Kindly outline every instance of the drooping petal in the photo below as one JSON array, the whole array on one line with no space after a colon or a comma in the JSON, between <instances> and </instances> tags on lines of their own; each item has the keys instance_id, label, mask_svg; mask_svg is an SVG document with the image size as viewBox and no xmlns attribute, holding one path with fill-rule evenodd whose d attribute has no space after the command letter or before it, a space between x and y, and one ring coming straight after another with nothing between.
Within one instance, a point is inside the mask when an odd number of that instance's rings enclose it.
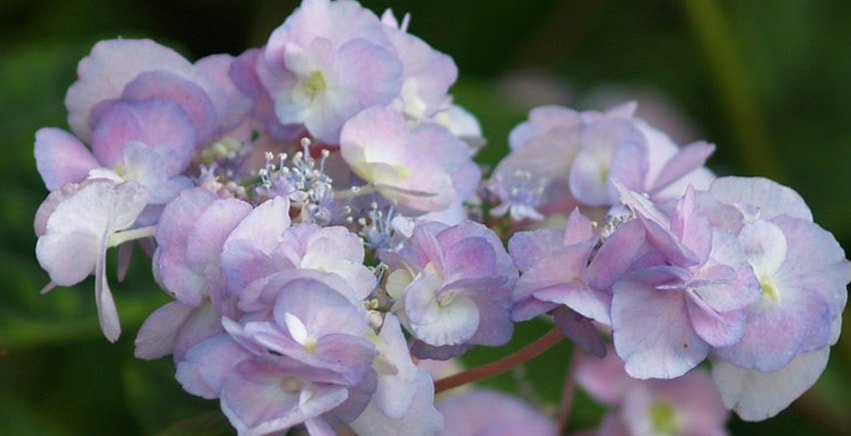
<instances>
[{"instance_id":1,"label":"drooping petal","mask_svg":"<svg viewBox=\"0 0 851 436\"><path fill-rule=\"evenodd\" d=\"M723 361L714 361L712 367L712 378L719 390L726 406L736 412L745 421L761 421L774 416L787 407L814 384L826 367L829 356L829 348L825 348L800 354L787 365L775 371L768 372L744 369Z\"/></svg>"}]
</instances>

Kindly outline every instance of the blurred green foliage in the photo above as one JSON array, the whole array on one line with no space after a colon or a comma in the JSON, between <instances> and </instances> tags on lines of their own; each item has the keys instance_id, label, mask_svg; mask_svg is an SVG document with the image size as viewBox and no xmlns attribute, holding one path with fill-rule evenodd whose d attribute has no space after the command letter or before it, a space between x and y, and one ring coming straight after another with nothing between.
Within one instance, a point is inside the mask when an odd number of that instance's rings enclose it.
<instances>
[{"instance_id":1,"label":"blurred green foliage","mask_svg":"<svg viewBox=\"0 0 851 436\"><path fill-rule=\"evenodd\" d=\"M666 102L680 121L690 120L683 140L705 139L719 145L710 165L721 174L766 175L792 186L807 199L818 222L836 235L843 247L851 247L851 36L851 3L842 1L777 0L748 2L696 0L459 1L370 0L363 3L378 12L391 5L396 13L412 12L411 31L456 59L461 77L454 91L457 101L479 116L490 145L483 160L492 163L507 151L506 135L534 104L557 103L589 108L605 88L623 100ZM0 435L155 434L226 434L230 431L215 402L199 400L181 392L170 359L147 363L133 358L133 338L145 316L168 299L151 280L150 263L140 250L125 282L112 280L124 332L118 344L108 344L99 333L90 280L73 289L57 289L43 297L37 291L49 280L35 262L32 218L46 191L35 170L32 148L35 129L44 126L65 127L64 92L74 79L76 64L98 39L146 36L176 48L191 59L218 52L236 54L247 47L259 45L292 9L294 1L244 0L133 0L118 2L107 0L0 0L0 132L5 153L0 161L3 184L0 194ZM826 371L817 386L779 416L760 424L731 423L732 434L851 434L851 333L846 329ZM565 343L523 368L487 383L518 391L539 405L556 403L570 347ZM591 428L603 410L580 393L571 428ZM546 325L521 325L510 349L541 333ZM490 361L504 351L483 350L473 353L469 361Z\"/></svg>"}]
</instances>

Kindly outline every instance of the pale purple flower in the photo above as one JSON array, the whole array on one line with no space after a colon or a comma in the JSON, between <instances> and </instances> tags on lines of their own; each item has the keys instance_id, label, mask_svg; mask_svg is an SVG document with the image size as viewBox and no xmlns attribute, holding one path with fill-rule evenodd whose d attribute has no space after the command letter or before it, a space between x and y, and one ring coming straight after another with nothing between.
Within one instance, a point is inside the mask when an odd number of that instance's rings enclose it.
<instances>
[{"instance_id":1,"label":"pale purple flower","mask_svg":"<svg viewBox=\"0 0 851 436\"><path fill-rule=\"evenodd\" d=\"M637 378L672 378L682 375L702 361L713 347L729 346L740 340L744 332L746 306L759 298L759 283L746 260L744 251L729 230L711 227L707 218L695 210L695 193L689 189L669 215L643 197L617 184L622 193L622 200L635 214L642 227L622 226L615 232L643 231L652 249L633 260L633 271L614 283L611 311L614 345L618 354L626 363L626 372Z\"/></svg>"},{"instance_id":2,"label":"pale purple flower","mask_svg":"<svg viewBox=\"0 0 851 436\"><path fill-rule=\"evenodd\" d=\"M403 67L385 33L385 27L374 14L355 2L331 2L327 0L305 0L297 10L279 27L272 33L266 45L262 60L266 65L257 69L259 78L274 101L275 113L282 124L303 124L313 137L330 144L338 144L342 123L369 106L390 104L401 89Z\"/></svg>"},{"instance_id":3,"label":"pale purple flower","mask_svg":"<svg viewBox=\"0 0 851 436\"><path fill-rule=\"evenodd\" d=\"M812 222L811 213L801 197L791 189L769 180L760 178L723 177L713 183L703 204L710 216L717 212L717 220L735 232L759 281L762 290L760 299L747 307L747 318L742 339L734 344L716 349L713 358L713 378L720 388L726 404L747 420L765 419L778 413L813 384L824 369L830 347L838 340L842 319L841 313L847 301L846 287L851 279L851 266L833 235ZM737 219L731 219L730 207L739 213Z\"/></svg>"},{"instance_id":4,"label":"pale purple flower","mask_svg":"<svg viewBox=\"0 0 851 436\"><path fill-rule=\"evenodd\" d=\"M280 272L301 269L314 270L331 276L326 280L342 282L338 289L347 289L348 298L353 302L363 300L375 287L375 277L363 263L365 252L361 239L345 228L337 226L323 227L313 224L292 224L289 215L289 203L284 197L277 197L258 206L239 223L227 237L223 244L221 254L221 266L230 294L236 296L242 305L251 305L258 296L252 291L259 291L263 284L248 289L251 283L268 279Z\"/></svg>"},{"instance_id":5,"label":"pale purple flower","mask_svg":"<svg viewBox=\"0 0 851 436\"><path fill-rule=\"evenodd\" d=\"M306 277L292 280L279 289L271 318L255 320L250 314L239 321L223 318L225 333L206 339L189 350L184 361L178 364L177 378L188 392L207 398L220 398L222 410L240 434L260 435L287 429L303 423L312 434L322 434L336 424L353 420L363 411L375 389L376 377L371 365L377 353L373 344L362 336L368 330L368 317L363 308L354 305L338 291L322 282Z\"/></svg>"},{"instance_id":6,"label":"pale purple flower","mask_svg":"<svg viewBox=\"0 0 851 436\"><path fill-rule=\"evenodd\" d=\"M184 192L165 207L156 230L157 247L153 255L153 272L155 278L162 288L177 300L160 308L150 315L143 324L135 341L135 355L140 358L153 359L172 354L176 362L182 360L187 350L202 340L222 332L221 317L225 315L236 316L236 312L232 302L225 299L225 281L221 272L220 259L223 242L231 231L252 209L248 203L235 199L223 199L202 188L195 188Z\"/></svg>"},{"instance_id":7,"label":"pale purple flower","mask_svg":"<svg viewBox=\"0 0 851 436\"><path fill-rule=\"evenodd\" d=\"M494 232L478 223L466 222L452 227L434 222L416 225L412 236L398 253L382 252L380 257L391 267L386 289L395 302L393 310L416 339L412 351L420 357L445 359L459 354L473 345L499 346L507 342L514 331L510 316L512 290L517 279L517 270Z\"/></svg>"},{"instance_id":8,"label":"pale purple flower","mask_svg":"<svg viewBox=\"0 0 851 436\"><path fill-rule=\"evenodd\" d=\"M120 233L131 228L147 202L147 191L137 183L127 182L117 184L112 181L103 179L94 179L77 186L71 185L62 193L63 197L44 221L44 229L37 228L36 256L40 264L49 274L53 284L61 286L72 286L82 281L91 274L95 274L95 296L101 328L108 340L114 342L121 335L118 314L106 278L106 250L128 240L152 235L146 231Z\"/></svg>"},{"instance_id":9,"label":"pale purple flower","mask_svg":"<svg viewBox=\"0 0 851 436\"><path fill-rule=\"evenodd\" d=\"M695 143L680 149L662 133L632 116L635 104L624 104L604 113L592 112L579 112L556 106L544 106L530 111L529 120L517 126L510 134L511 152L496 168L490 182L490 188L502 202L493 212L498 215L510 212L515 220L541 220L547 215L569 211L578 205L587 208L607 207L618 204L618 192L614 185L615 180L635 191L649 193L654 200L678 198L689 183L701 188L707 186L713 175L700 167L715 148L705 143Z\"/></svg>"},{"instance_id":10,"label":"pale purple flower","mask_svg":"<svg viewBox=\"0 0 851 436\"><path fill-rule=\"evenodd\" d=\"M231 60L229 56L223 55L202 59L196 66L173 50L146 39L115 39L101 41L93 47L91 53L78 64L78 79L69 89L64 102L69 112L68 120L73 132L85 142L92 140L94 128L107 105L114 101L139 102L151 100L168 100L178 105L191 120L196 130L199 142L209 139L215 134L233 128L248 107L232 86L225 85L227 68L223 65Z\"/></svg>"},{"instance_id":11,"label":"pale purple flower","mask_svg":"<svg viewBox=\"0 0 851 436\"><path fill-rule=\"evenodd\" d=\"M444 210L468 198L481 176L471 158L472 154L469 148L446 128L434 123L424 123L411 127L401 114L391 107L373 107L360 113L344 125L340 141L340 153L355 174L372 186L384 197L393 202L400 210L418 213Z\"/></svg>"}]
</instances>

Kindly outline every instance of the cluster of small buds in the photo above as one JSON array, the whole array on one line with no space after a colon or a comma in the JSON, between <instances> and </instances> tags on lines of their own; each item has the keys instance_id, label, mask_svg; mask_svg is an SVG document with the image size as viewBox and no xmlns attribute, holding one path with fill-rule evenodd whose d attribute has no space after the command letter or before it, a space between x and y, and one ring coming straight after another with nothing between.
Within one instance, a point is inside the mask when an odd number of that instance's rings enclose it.
<instances>
[{"instance_id":1,"label":"cluster of small buds","mask_svg":"<svg viewBox=\"0 0 851 436\"><path fill-rule=\"evenodd\" d=\"M510 151L485 180L473 158L483 141L476 118L454 104L448 92L458 73L453 60L408 32L409 15L399 22L389 10L379 17L352 0L304 0L263 45L236 56L214 55L192 62L153 41L121 39L99 42L83 61L65 100L71 132L47 127L36 132L35 163L50 193L36 214L37 258L55 286L73 286L94 274L97 308L104 336L114 342L121 334L118 309L107 282L106 250L140 241L151 248L154 279L173 300L150 314L135 339L137 358L173 357L178 382L190 394L217 400L228 419L241 435L260 435L302 428L312 435L331 435L337 430L367 435L491 434L495 426L555 435L563 425L516 399L476 390L435 401L436 392L475 380L476 369L434 381L426 368L428 359L450 360L477 346L501 347L511 339L516 323L543 317L555 325L553 332L527 346L537 354L566 337L578 346L581 385L613 410L602 426L603 434L719 430L731 409L749 421L777 415L818 379L839 336L851 266L833 236L813 222L809 208L793 190L762 178L717 177L703 165L715 147L702 141L682 147L635 116L632 102L599 113L552 106L534 109L509 135ZM694 388L711 408L711 420L677 402L683 391ZM616 368L607 380L631 391L611 397L611 387L595 378L593 368ZM518 366L523 358L512 355L494 365ZM119 271L131 250L119 250Z\"/></svg>"}]
</instances>

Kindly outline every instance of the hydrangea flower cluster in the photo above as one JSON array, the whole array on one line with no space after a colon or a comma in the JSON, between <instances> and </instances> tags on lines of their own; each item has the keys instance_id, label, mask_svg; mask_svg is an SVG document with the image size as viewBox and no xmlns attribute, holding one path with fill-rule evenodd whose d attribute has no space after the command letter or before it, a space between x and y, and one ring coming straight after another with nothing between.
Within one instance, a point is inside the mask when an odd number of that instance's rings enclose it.
<instances>
[{"instance_id":1,"label":"hydrangea flower cluster","mask_svg":"<svg viewBox=\"0 0 851 436\"><path fill-rule=\"evenodd\" d=\"M81 62L65 100L70 131L49 127L36 132L35 163L50 193L35 216L36 256L55 286L74 286L94 274L97 308L104 336L114 342L121 334L118 311L107 282L106 250L118 246L119 278L123 276L135 240L151 254L154 279L174 300L151 313L136 337L136 356L146 360L172 355L178 381L189 394L219 401L223 412L241 435L263 435L302 426L312 435L334 434L341 427L363 435L426 434L492 434L524 424L555 435L561 427L517 401L484 391L446 399L435 406L435 393L456 382L436 383L419 359L451 359L476 346L500 347L510 340L516 323L543 316L555 322L555 342L566 336L591 357L582 357L586 375L614 366L620 373L608 382L636 388L617 395L598 395L618 414L606 426L639 434L650 429L721 428L730 409L746 420L761 420L779 413L818 379L839 336L851 267L834 236L813 222L809 208L795 191L764 178L717 177L703 165L715 147L702 141L681 147L635 116L632 102L604 112L580 112L561 107L538 107L509 136L511 151L485 180L473 158L483 141L477 121L447 94L458 73L453 60L408 32L409 15L399 21L389 9L379 17L353 1L305 0L265 42L237 56L215 55L192 62L154 41L121 39L98 42ZM590 377L580 376L591 393L612 391ZM707 392L693 403L680 403L682 393ZM498 405L500 421L490 418L481 404ZM711 420L692 408L713 409Z\"/></svg>"}]
</instances>

